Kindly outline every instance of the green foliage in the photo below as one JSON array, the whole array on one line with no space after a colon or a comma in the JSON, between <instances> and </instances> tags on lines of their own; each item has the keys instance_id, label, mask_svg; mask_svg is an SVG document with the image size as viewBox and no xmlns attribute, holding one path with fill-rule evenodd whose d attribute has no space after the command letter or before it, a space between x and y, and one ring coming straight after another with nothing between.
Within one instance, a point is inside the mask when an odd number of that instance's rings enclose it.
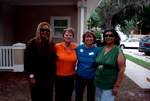
<instances>
[{"instance_id":1,"label":"green foliage","mask_svg":"<svg viewBox=\"0 0 150 101\"><path fill-rule=\"evenodd\" d=\"M105 29L109 27L112 27L114 28L118 25L120 25L122 31L123 31L126 33L130 34L130 31L135 30L139 31L138 32L142 31L142 33L146 33L150 32L150 5L149 7L150 1L146 0L111 0L102 0L102 1L98 7L97 7L95 11L88 20L87 23L88 29L92 29L94 27L98 27L102 29ZM96 17L97 15L99 18L99 19ZM111 25L109 24L108 23L111 23Z\"/></svg>"},{"instance_id":2,"label":"green foliage","mask_svg":"<svg viewBox=\"0 0 150 101\"><path fill-rule=\"evenodd\" d=\"M126 10L126 12L120 12L120 13L115 15L113 18L112 23L113 25L118 24L121 26L121 31L125 32L123 33L131 34L129 33L133 30L136 30L139 34L141 30L142 34L148 34L150 31L150 7L148 6L146 6L142 5L144 6L139 5L133 6L135 5L131 6L130 4Z\"/></svg>"},{"instance_id":3,"label":"green foliage","mask_svg":"<svg viewBox=\"0 0 150 101\"><path fill-rule=\"evenodd\" d=\"M136 28L133 23L135 22L131 21L126 21L126 22L125 26L121 28L121 31L127 35L129 38L130 33L132 30L136 30Z\"/></svg>"},{"instance_id":4,"label":"green foliage","mask_svg":"<svg viewBox=\"0 0 150 101\"><path fill-rule=\"evenodd\" d=\"M146 6L144 6L142 11L141 12L138 17L138 23L139 21L138 26L141 30L143 34L148 34L150 31L150 7Z\"/></svg>"},{"instance_id":5,"label":"green foliage","mask_svg":"<svg viewBox=\"0 0 150 101\"><path fill-rule=\"evenodd\" d=\"M124 12L125 14L127 8L128 9L133 9L134 5L139 4L142 2L147 1L145 0L102 0L102 1L98 7L97 7L96 11L98 14L100 18L100 21L102 21L105 23L101 23L99 24L101 28L105 29L106 28L111 28L111 27L115 28L116 24L117 25L119 24L115 22L119 22L118 21L116 21L121 19L121 18L122 17L118 16L119 19L118 19L115 17L114 16L119 13L122 12ZM112 19L114 18L115 20ZM129 6L130 4L130 8ZM124 20L120 20L122 21Z\"/></svg>"},{"instance_id":6,"label":"green foliage","mask_svg":"<svg viewBox=\"0 0 150 101\"><path fill-rule=\"evenodd\" d=\"M103 11L98 8L96 8L95 13L96 11L100 21L98 25L99 28L106 29L105 23L104 16L102 12Z\"/></svg>"},{"instance_id":7,"label":"green foliage","mask_svg":"<svg viewBox=\"0 0 150 101\"><path fill-rule=\"evenodd\" d=\"M129 5L131 6L126 6L128 7L124 10L126 11L122 11L113 16L112 21L112 25L115 26L119 24L121 27L121 28L124 27L128 26L128 25L131 21L132 23L135 27L135 22L134 24L135 19L132 20L133 17L134 19L135 13L135 9L133 9L133 5Z\"/></svg>"},{"instance_id":8,"label":"green foliage","mask_svg":"<svg viewBox=\"0 0 150 101\"><path fill-rule=\"evenodd\" d=\"M95 33L98 39L101 39L101 34L102 34L99 30L95 29Z\"/></svg>"},{"instance_id":9,"label":"green foliage","mask_svg":"<svg viewBox=\"0 0 150 101\"><path fill-rule=\"evenodd\" d=\"M97 12L94 11L87 21L87 24L86 24L88 28L88 29L92 29L94 27L98 27L99 21L100 23L99 17L97 13Z\"/></svg>"}]
</instances>

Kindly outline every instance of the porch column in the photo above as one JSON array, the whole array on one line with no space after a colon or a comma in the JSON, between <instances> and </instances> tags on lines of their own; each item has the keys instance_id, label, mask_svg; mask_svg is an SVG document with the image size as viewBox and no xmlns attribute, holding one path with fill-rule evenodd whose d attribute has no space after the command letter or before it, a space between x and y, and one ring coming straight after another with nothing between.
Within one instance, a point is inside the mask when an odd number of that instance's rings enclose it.
<instances>
[{"instance_id":1,"label":"porch column","mask_svg":"<svg viewBox=\"0 0 150 101\"><path fill-rule=\"evenodd\" d=\"M14 54L14 72L24 72L24 50L26 45L22 43L16 43L18 44L13 44Z\"/></svg>"},{"instance_id":2,"label":"porch column","mask_svg":"<svg viewBox=\"0 0 150 101\"><path fill-rule=\"evenodd\" d=\"M78 22L80 23L78 23L80 27L79 26L80 33L79 31L80 34L78 38L80 39L78 39L79 43L80 44L84 43L82 42L82 38L86 25L86 18L85 14L86 8L85 10L86 5L86 1L84 0L80 1L78 1L78 5L77 5L80 10L79 13L80 11L79 15L81 15L77 18L79 18Z\"/></svg>"}]
</instances>

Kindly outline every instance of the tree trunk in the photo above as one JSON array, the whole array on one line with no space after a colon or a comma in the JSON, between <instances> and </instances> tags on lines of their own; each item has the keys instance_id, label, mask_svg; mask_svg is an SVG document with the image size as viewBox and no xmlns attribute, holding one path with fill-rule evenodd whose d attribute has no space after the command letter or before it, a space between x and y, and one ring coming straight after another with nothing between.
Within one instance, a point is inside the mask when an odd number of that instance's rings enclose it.
<instances>
[{"instance_id":1,"label":"tree trunk","mask_svg":"<svg viewBox=\"0 0 150 101\"><path fill-rule=\"evenodd\" d=\"M111 28L111 22L112 18L111 15L109 16L107 16L105 21L106 29Z\"/></svg>"}]
</instances>

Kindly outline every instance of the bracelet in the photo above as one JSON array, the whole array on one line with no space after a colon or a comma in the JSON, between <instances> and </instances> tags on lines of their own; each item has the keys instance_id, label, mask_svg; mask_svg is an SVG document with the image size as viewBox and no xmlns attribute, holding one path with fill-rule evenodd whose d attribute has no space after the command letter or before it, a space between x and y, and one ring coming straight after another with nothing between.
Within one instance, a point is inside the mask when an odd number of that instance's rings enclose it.
<instances>
[{"instance_id":1,"label":"bracelet","mask_svg":"<svg viewBox=\"0 0 150 101\"><path fill-rule=\"evenodd\" d=\"M30 74L29 77L32 78L35 76L32 74Z\"/></svg>"},{"instance_id":2,"label":"bracelet","mask_svg":"<svg viewBox=\"0 0 150 101\"><path fill-rule=\"evenodd\" d=\"M119 86L115 85L114 86L114 87L118 87L119 89Z\"/></svg>"}]
</instances>

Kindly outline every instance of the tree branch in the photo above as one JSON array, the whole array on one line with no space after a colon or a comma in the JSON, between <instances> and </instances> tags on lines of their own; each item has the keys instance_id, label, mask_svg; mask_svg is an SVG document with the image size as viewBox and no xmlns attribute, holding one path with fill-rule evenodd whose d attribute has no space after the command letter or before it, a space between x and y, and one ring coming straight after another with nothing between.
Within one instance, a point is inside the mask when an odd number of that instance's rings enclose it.
<instances>
[{"instance_id":1,"label":"tree branch","mask_svg":"<svg viewBox=\"0 0 150 101\"><path fill-rule=\"evenodd\" d=\"M118 10L112 13L112 17L113 16L124 10L127 6L126 4L125 6Z\"/></svg>"}]
</instances>

